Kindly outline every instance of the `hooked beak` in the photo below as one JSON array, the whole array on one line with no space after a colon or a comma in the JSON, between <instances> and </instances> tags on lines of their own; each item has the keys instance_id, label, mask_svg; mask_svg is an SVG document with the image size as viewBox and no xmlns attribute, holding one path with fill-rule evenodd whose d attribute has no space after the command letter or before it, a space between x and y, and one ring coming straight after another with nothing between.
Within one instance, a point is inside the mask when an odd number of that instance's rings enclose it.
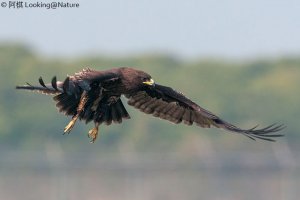
<instances>
[{"instance_id":1,"label":"hooked beak","mask_svg":"<svg viewBox=\"0 0 300 200\"><path fill-rule=\"evenodd\" d=\"M155 83L153 79L151 79L148 81L143 82L143 84L150 85L148 86L153 86Z\"/></svg>"}]
</instances>

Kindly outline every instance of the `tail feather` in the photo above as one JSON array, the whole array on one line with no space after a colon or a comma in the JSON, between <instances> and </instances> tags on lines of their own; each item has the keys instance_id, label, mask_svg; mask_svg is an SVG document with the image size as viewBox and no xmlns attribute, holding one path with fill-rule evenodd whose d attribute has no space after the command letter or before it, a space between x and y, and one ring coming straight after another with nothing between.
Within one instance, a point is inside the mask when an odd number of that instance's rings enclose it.
<instances>
[{"instance_id":1,"label":"tail feather","mask_svg":"<svg viewBox=\"0 0 300 200\"><path fill-rule=\"evenodd\" d=\"M111 108L110 106L107 106L106 105L104 114L103 119L106 125L110 125L112 123L112 119Z\"/></svg>"},{"instance_id":2,"label":"tail feather","mask_svg":"<svg viewBox=\"0 0 300 200\"><path fill-rule=\"evenodd\" d=\"M105 103L101 104L93 114L94 115L93 117L94 121L100 124L104 123L103 122L107 125L109 125L113 123L111 122L117 123L121 123L122 121L122 119L130 119L130 117L123 104L121 100L122 99L118 99L116 103L109 105Z\"/></svg>"},{"instance_id":3,"label":"tail feather","mask_svg":"<svg viewBox=\"0 0 300 200\"><path fill-rule=\"evenodd\" d=\"M121 118L128 119L130 119L130 116L124 106L121 100L119 99L116 103L115 105L118 113L119 113Z\"/></svg>"},{"instance_id":4,"label":"tail feather","mask_svg":"<svg viewBox=\"0 0 300 200\"><path fill-rule=\"evenodd\" d=\"M77 106L79 103L79 99L76 99L74 95L67 95L66 93L62 93L62 94L57 95L53 97L54 101L57 101L56 106L59 110L59 112L63 112L66 115L75 115L77 111Z\"/></svg>"}]
</instances>

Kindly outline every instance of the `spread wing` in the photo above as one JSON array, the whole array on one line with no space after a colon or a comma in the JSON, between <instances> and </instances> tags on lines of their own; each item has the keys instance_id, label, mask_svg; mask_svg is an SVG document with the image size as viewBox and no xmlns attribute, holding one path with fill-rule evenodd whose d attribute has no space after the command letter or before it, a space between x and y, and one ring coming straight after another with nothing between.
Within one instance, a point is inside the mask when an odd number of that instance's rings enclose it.
<instances>
[{"instance_id":1,"label":"spread wing","mask_svg":"<svg viewBox=\"0 0 300 200\"><path fill-rule=\"evenodd\" d=\"M278 125L274 124L261 129L257 129L257 126L247 130L239 128L221 119L209 111L201 107L183 95L183 94L176 91L169 87L164 86L156 84L152 87L146 87L142 90L134 94L128 95L125 97L129 98L128 104L136 108L145 113L150 114L156 117L170 121L177 124L183 122L188 125L192 125L194 123L204 128L209 128L212 126L234 132L242 134L254 140L256 138L270 141L274 141L274 137L279 137L283 135L273 133L283 129L285 127L282 125Z\"/></svg>"}]
</instances>

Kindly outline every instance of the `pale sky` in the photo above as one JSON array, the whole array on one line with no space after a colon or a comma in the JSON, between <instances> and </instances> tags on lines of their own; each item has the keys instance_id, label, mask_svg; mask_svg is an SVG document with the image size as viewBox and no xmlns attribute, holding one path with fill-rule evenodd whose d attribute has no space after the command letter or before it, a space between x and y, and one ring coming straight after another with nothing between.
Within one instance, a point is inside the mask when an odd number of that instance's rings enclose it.
<instances>
[{"instance_id":1,"label":"pale sky","mask_svg":"<svg viewBox=\"0 0 300 200\"><path fill-rule=\"evenodd\" d=\"M241 58L290 55L300 55L300 0L294 0L167 0L109 0L105 1L97 0L62 0L66 2L76 2L80 4L79 8L59 8L55 10L48 10L44 8L32 8L12 9L0 7L0 43L4 43L17 41L28 45L41 54L53 56L100 55L124 55L150 53L157 52L168 53L185 57L204 57L209 56L231 58ZM22 2L38 2L32 0Z\"/></svg>"}]
</instances>

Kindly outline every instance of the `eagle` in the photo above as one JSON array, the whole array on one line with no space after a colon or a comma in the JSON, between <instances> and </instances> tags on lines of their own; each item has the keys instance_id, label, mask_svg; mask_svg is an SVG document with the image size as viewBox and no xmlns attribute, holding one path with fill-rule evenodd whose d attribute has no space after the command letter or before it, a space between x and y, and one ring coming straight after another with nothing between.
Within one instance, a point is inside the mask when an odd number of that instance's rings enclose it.
<instances>
[{"instance_id":1,"label":"eagle","mask_svg":"<svg viewBox=\"0 0 300 200\"><path fill-rule=\"evenodd\" d=\"M201 107L181 93L169 87L155 83L151 76L147 73L143 71L128 67L121 67L100 71L86 68L71 76L67 76L64 81L57 81L55 75L52 79L51 83L45 84L41 76L39 79L39 86L34 86L28 83L21 86L16 86L16 89L21 89L34 91L49 95L55 95L53 98L59 111L72 118L68 125L64 129L64 133L70 133L77 120L82 120L88 123L93 121L95 125L93 129L89 130L88 135L92 144L96 140L99 130L99 126L103 123L107 125L114 123L122 123L122 119L130 119L130 116L123 104L121 97L122 95L126 97L129 105L147 114L178 124L182 122L187 125L195 124L203 128L208 128L212 127L221 128L231 132L242 134L254 140L259 139L270 141L275 141L275 138L284 135L275 133L285 128L283 124L279 125L275 124L259 129L256 126L249 129L242 129L226 121L209 111Z\"/></svg>"}]
</instances>

